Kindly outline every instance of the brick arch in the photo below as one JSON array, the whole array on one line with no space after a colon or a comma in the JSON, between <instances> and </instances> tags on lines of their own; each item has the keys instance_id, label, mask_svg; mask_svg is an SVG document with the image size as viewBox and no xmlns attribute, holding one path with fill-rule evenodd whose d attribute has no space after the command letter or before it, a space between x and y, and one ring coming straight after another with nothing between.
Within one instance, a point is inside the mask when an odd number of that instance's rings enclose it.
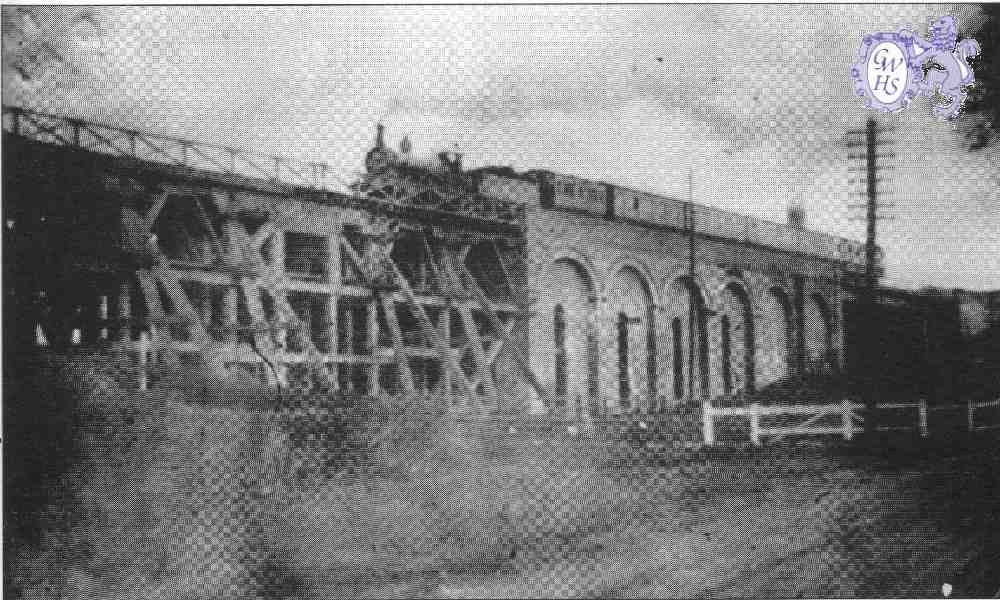
<instances>
[{"instance_id":1,"label":"brick arch","mask_svg":"<svg viewBox=\"0 0 1000 600\"><path fill-rule=\"evenodd\" d=\"M573 248L565 247L556 249L547 260L534 267L534 280L539 282L546 273L551 271L559 261L568 261L575 264L581 271L587 282L594 301L597 301L599 292L598 285L603 279L600 275L600 271L586 255Z\"/></svg>"},{"instance_id":2,"label":"brick arch","mask_svg":"<svg viewBox=\"0 0 1000 600\"><path fill-rule=\"evenodd\" d=\"M793 283L790 277L775 264L769 264L758 273L763 282L762 287L766 287L768 292L775 287L781 288L786 291L793 287Z\"/></svg>"},{"instance_id":3,"label":"brick arch","mask_svg":"<svg viewBox=\"0 0 1000 600\"><path fill-rule=\"evenodd\" d=\"M718 299L717 295L713 294L714 285L709 283L710 279L707 277L708 271L703 268L700 269L696 268L693 279L687 268L675 270L667 276L661 288L661 295L665 306L669 301L671 287L680 282L691 282L699 294L702 302L705 307L715 311L718 307ZM715 274L712 274L711 279L714 279Z\"/></svg>"},{"instance_id":4,"label":"brick arch","mask_svg":"<svg viewBox=\"0 0 1000 600\"><path fill-rule=\"evenodd\" d=\"M757 303L760 293L748 280L748 278L741 276L737 276L730 274L726 274L717 285L717 292L720 300L723 300L726 292L731 289L738 288L746 297L746 301L752 312Z\"/></svg>"},{"instance_id":5,"label":"brick arch","mask_svg":"<svg viewBox=\"0 0 1000 600\"><path fill-rule=\"evenodd\" d=\"M787 277L780 273L775 272L769 269L763 270L754 270L746 272L744 279L751 296L757 300L755 304L755 315L759 315L759 311L764 303L769 293L776 287L785 290L791 289L791 284Z\"/></svg>"},{"instance_id":6,"label":"brick arch","mask_svg":"<svg viewBox=\"0 0 1000 600\"><path fill-rule=\"evenodd\" d=\"M570 249L563 249L552 254L551 258L540 268L537 279L539 296L530 332L533 364L537 365L537 372L543 385L551 390L557 402L574 402L578 400L590 410L594 410L598 391L597 324L599 308L593 268L583 255Z\"/></svg>"},{"instance_id":7,"label":"brick arch","mask_svg":"<svg viewBox=\"0 0 1000 600\"><path fill-rule=\"evenodd\" d=\"M820 300L827 318L831 336L836 337L836 333L841 326L839 309L837 305L838 301L837 288L839 284L832 279L815 277L811 277L806 279L803 291L804 308L808 306L811 299L815 297Z\"/></svg>"},{"instance_id":8,"label":"brick arch","mask_svg":"<svg viewBox=\"0 0 1000 600\"><path fill-rule=\"evenodd\" d=\"M772 284L760 298L760 315L758 333L760 359L757 364L757 384L762 388L786 378L793 374L796 362L796 325L794 299L787 289L780 285Z\"/></svg>"},{"instance_id":9,"label":"brick arch","mask_svg":"<svg viewBox=\"0 0 1000 600\"><path fill-rule=\"evenodd\" d=\"M638 261L624 260L617 262L604 286L603 294L607 300L606 308L612 318L615 338L615 367L613 371L618 382L618 401L623 410L649 409L656 403L659 377L657 337L660 326L657 315L658 295L647 269Z\"/></svg>"},{"instance_id":10,"label":"brick arch","mask_svg":"<svg viewBox=\"0 0 1000 600\"><path fill-rule=\"evenodd\" d=\"M828 370L831 366L833 358L833 342L835 323L835 319L831 304L821 292L812 289L804 298L803 332L806 367L813 370Z\"/></svg>"},{"instance_id":11,"label":"brick arch","mask_svg":"<svg viewBox=\"0 0 1000 600\"><path fill-rule=\"evenodd\" d=\"M612 263L606 272L600 292L602 296L607 296L616 277L625 269L632 269L637 273L645 286L650 296L653 307L658 307L662 305L662 300L659 289L655 284L655 280L649 267L642 261L629 258L623 258Z\"/></svg>"},{"instance_id":12,"label":"brick arch","mask_svg":"<svg viewBox=\"0 0 1000 600\"><path fill-rule=\"evenodd\" d=\"M744 391L751 392L756 389L757 322L756 313L760 303L760 296L754 296L745 278L728 275L720 285L720 347L721 375L724 388L729 391Z\"/></svg>"},{"instance_id":13,"label":"brick arch","mask_svg":"<svg viewBox=\"0 0 1000 600\"><path fill-rule=\"evenodd\" d=\"M708 288L696 272L694 278L686 270L675 273L664 287L663 326L667 333L667 345L662 355L665 377L665 388L674 401L697 401L711 393L710 344L709 340L708 313L717 304L708 293Z\"/></svg>"}]
</instances>

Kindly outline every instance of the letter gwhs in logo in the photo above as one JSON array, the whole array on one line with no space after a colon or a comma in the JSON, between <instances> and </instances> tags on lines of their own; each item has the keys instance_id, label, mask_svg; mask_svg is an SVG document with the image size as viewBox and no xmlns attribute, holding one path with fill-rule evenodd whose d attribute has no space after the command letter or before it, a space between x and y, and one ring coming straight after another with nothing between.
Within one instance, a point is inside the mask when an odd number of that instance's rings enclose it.
<instances>
[{"instance_id":1,"label":"letter gwhs in logo","mask_svg":"<svg viewBox=\"0 0 1000 600\"><path fill-rule=\"evenodd\" d=\"M932 96L937 93L948 101L943 104L931 104L934 116L945 119L957 118L967 95L966 89L975 83L974 74L966 59L978 55L980 49L975 40L968 39L957 42L957 29L954 17L946 16L930 22L931 40L926 40L906 29L895 32L881 32L865 36L860 51L860 60L852 66L851 73L857 95L863 98L867 107L893 113L904 108L917 96ZM924 66L929 63L936 65L941 69L929 69L925 77Z\"/></svg>"},{"instance_id":2,"label":"letter gwhs in logo","mask_svg":"<svg viewBox=\"0 0 1000 600\"><path fill-rule=\"evenodd\" d=\"M888 70L891 72L896 71L897 67L897 62L900 60L896 57L893 57L887 66L886 54L888 53L888 48L881 48L876 54L875 61L879 68L884 71Z\"/></svg>"},{"instance_id":3,"label":"letter gwhs in logo","mask_svg":"<svg viewBox=\"0 0 1000 600\"><path fill-rule=\"evenodd\" d=\"M876 82L872 90L878 90L880 89L890 95L894 95L899 88L899 78L892 78L887 75L878 75L876 78Z\"/></svg>"}]
</instances>

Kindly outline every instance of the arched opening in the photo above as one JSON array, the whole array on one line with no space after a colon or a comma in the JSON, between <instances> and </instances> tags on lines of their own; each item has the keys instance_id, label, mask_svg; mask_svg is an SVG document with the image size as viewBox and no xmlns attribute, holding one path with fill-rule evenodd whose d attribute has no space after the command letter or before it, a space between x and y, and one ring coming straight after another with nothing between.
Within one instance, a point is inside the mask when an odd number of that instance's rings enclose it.
<instances>
[{"instance_id":1,"label":"arched opening","mask_svg":"<svg viewBox=\"0 0 1000 600\"><path fill-rule=\"evenodd\" d=\"M622 410L634 410L643 407L647 409L654 405L656 397L657 375L657 364L654 315L652 295L644 277L635 268L627 266L620 269L613 278L609 292L609 300L616 313L619 393L619 402Z\"/></svg>"},{"instance_id":2,"label":"arched opening","mask_svg":"<svg viewBox=\"0 0 1000 600\"><path fill-rule=\"evenodd\" d=\"M672 356L672 369L674 397L678 400L682 399L684 395L684 370L683 337L683 326L679 317L674 317L671 322Z\"/></svg>"},{"instance_id":3,"label":"arched opening","mask_svg":"<svg viewBox=\"0 0 1000 600\"><path fill-rule=\"evenodd\" d=\"M657 362L656 332L654 327L651 326L647 328L647 359L646 363L647 379L647 393L650 399L650 406L654 408L657 404L657 389L658 385ZM652 321L652 314L650 318Z\"/></svg>"},{"instance_id":4,"label":"arched opening","mask_svg":"<svg viewBox=\"0 0 1000 600\"><path fill-rule=\"evenodd\" d=\"M707 326L707 309L702 291L692 279L685 276L677 279L668 286L666 310L671 320L673 342L671 346L672 362L671 379L676 398L694 401L709 395L709 356Z\"/></svg>"},{"instance_id":5,"label":"arched opening","mask_svg":"<svg viewBox=\"0 0 1000 600\"><path fill-rule=\"evenodd\" d=\"M623 312L619 312L617 322L617 355L619 390L619 400L623 409L627 409L631 408L631 385L629 369L629 316Z\"/></svg>"},{"instance_id":6,"label":"arched opening","mask_svg":"<svg viewBox=\"0 0 1000 600\"><path fill-rule=\"evenodd\" d=\"M760 353L760 360L757 365L757 384L761 388L791 376L795 361L795 324L791 298L781 287L774 287L761 298L762 322Z\"/></svg>"},{"instance_id":7,"label":"arched opening","mask_svg":"<svg viewBox=\"0 0 1000 600\"><path fill-rule=\"evenodd\" d=\"M568 392L568 364L566 346L566 316L564 307L559 303L554 310L554 321L553 325L554 331L555 359L555 386L556 394L560 396L566 396Z\"/></svg>"},{"instance_id":8,"label":"arched opening","mask_svg":"<svg viewBox=\"0 0 1000 600\"><path fill-rule=\"evenodd\" d=\"M594 328L595 296L590 277L582 265L574 260L565 258L557 260L542 273L538 286L546 292L540 295L536 308L540 324L530 331L532 352L536 358L532 363L538 366L536 372L542 382L557 395L573 403L578 399L585 400L592 408L598 393L598 376L597 341Z\"/></svg>"},{"instance_id":9,"label":"arched opening","mask_svg":"<svg viewBox=\"0 0 1000 600\"><path fill-rule=\"evenodd\" d=\"M740 390L750 393L756 389L755 348L756 344L752 309L749 296L742 284L730 283L725 289L723 296L723 316L728 317L731 352L727 354L731 361L731 375L730 390Z\"/></svg>"},{"instance_id":10,"label":"arched opening","mask_svg":"<svg viewBox=\"0 0 1000 600\"><path fill-rule=\"evenodd\" d=\"M721 320L722 368L722 375L725 394L731 394L733 386L732 377L732 356L730 322L728 315L722 315Z\"/></svg>"},{"instance_id":11,"label":"arched opening","mask_svg":"<svg viewBox=\"0 0 1000 600\"><path fill-rule=\"evenodd\" d=\"M815 373L824 371L830 368L832 361L832 338L831 315L828 305L820 294L812 294L806 303L805 312L805 361L807 371Z\"/></svg>"}]
</instances>

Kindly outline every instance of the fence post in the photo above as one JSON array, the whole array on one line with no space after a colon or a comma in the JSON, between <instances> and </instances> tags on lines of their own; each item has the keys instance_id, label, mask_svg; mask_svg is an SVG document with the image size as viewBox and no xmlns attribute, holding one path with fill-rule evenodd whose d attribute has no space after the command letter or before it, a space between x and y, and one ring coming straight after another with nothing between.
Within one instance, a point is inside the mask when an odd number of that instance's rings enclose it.
<instances>
[{"instance_id":1,"label":"fence post","mask_svg":"<svg viewBox=\"0 0 1000 600\"><path fill-rule=\"evenodd\" d=\"M918 412L919 410L918 419L919 429L921 437L928 438L928 410L926 398L921 398L919 401Z\"/></svg>"},{"instance_id":2,"label":"fence post","mask_svg":"<svg viewBox=\"0 0 1000 600\"><path fill-rule=\"evenodd\" d=\"M853 424L853 407L850 398L845 396L842 400L841 405L842 418L843 436L844 440L851 441L853 438L854 429Z\"/></svg>"},{"instance_id":3,"label":"fence post","mask_svg":"<svg viewBox=\"0 0 1000 600\"><path fill-rule=\"evenodd\" d=\"M82 307L78 306L73 310L73 317L71 325L70 338L70 345L75 346L79 346L83 343L82 332L82 325L81 321L83 317L82 312Z\"/></svg>"},{"instance_id":4,"label":"fence post","mask_svg":"<svg viewBox=\"0 0 1000 600\"><path fill-rule=\"evenodd\" d=\"M138 359L138 366L139 390L145 392L148 388L147 357L150 345L150 333L144 330L140 334L139 338Z\"/></svg>"},{"instance_id":5,"label":"fence post","mask_svg":"<svg viewBox=\"0 0 1000 600\"><path fill-rule=\"evenodd\" d=\"M750 428L750 435L751 441L754 445L759 446L761 445L760 434L760 406L756 401L749 406Z\"/></svg>"},{"instance_id":6,"label":"fence post","mask_svg":"<svg viewBox=\"0 0 1000 600\"><path fill-rule=\"evenodd\" d=\"M705 445L713 445L715 441L714 430L714 415L712 401L710 398L705 398L702 403L703 413L703 434Z\"/></svg>"},{"instance_id":7,"label":"fence post","mask_svg":"<svg viewBox=\"0 0 1000 600\"><path fill-rule=\"evenodd\" d=\"M41 322L36 322L35 329L35 343L37 347L45 348L49 347L49 342Z\"/></svg>"},{"instance_id":8,"label":"fence post","mask_svg":"<svg viewBox=\"0 0 1000 600\"><path fill-rule=\"evenodd\" d=\"M119 343L123 345L130 343L131 339L131 285L128 279L123 279L119 284L117 303L117 321L119 328L117 334Z\"/></svg>"},{"instance_id":9,"label":"fence post","mask_svg":"<svg viewBox=\"0 0 1000 600\"><path fill-rule=\"evenodd\" d=\"M99 339L103 341L107 340L109 336L108 323L108 295L100 295L98 301Z\"/></svg>"}]
</instances>

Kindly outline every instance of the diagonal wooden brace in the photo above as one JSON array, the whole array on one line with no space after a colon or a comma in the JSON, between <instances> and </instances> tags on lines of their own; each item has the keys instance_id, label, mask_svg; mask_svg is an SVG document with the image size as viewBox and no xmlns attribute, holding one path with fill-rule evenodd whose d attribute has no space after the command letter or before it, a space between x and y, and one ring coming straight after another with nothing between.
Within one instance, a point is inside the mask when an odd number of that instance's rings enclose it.
<instances>
[{"instance_id":1,"label":"diagonal wooden brace","mask_svg":"<svg viewBox=\"0 0 1000 600\"><path fill-rule=\"evenodd\" d=\"M186 292L180 284L180 280L176 272L167 266L166 260L160 251L154 238L150 238L147 242L147 248L154 258L150 271L163 286L169 298L178 312L189 320L192 330L194 341L200 345L206 344L209 338L205 326L201 321L197 313L191 304Z\"/></svg>"},{"instance_id":2,"label":"diagonal wooden brace","mask_svg":"<svg viewBox=\"0 0 1000 600\"><path fill-rule=\"evenodd\" d=\"M255 233L251 237L250 241L251 249L259 252L270 237L280 232L281 230L278 221L270 220L261 225Z\"/></svg>"},{"instance_id":3,"label":"diagonal wooden brace","mask_svg":"<svg viewBox=\"0 0 1000 600\"><path fill-rule=\"evenodd\" d=\"M466 283L466 288L470 290L477 300L495 332L512 348L516 349L516 345L512 337L512 330L508 330L497 316L496 311L492 304L477 283L463 262L458 262L455 267ZM529 383L547 406L553 406L549 393L541 383L523 354L519 351L512 352L515 363L526 377Z\"/></svg>"},{"instance_id":4,"label":"diagonal wooden brace","mask_svg":"<svg viewBox=\"0 0 1000 600\"><path fill-rule=\"evenodd\" d=\"M494 364L505 346L506 339L512 334L516 321L517 320L512 319L504 325L504 329L499 338L491 341L487 350L487 360L490 365Z\"/></svg>"},{"instance_id":5,"label":"diagonal wooden brace","mask_svg":"<svg viewBox=\"0 0 1000 600\"><path fill-rule=\"evenodd\" d=\"M158 288L151 272L145 269L139 269L136 274L144 298L145 298L147 310L151 318L155 320L162 320L165 315L160 298Z\"/></svg>"},{"instance_id":6,"label":"diagonal wooden brace","mask_svg":"<svg viewBox=\"0 0 1000 600\"><path fill-rule=\"evenodd\" d=\"M503 337L496 339L491 339L486 343L485 354L485 363L491 370L502 350L505 346ZM505 325L505 331L511 332L516 321L512 320ZM477 376L471 379L472 385L477 386L481 383L481 378Z\"/></svg>"},{"instance_id":7,"label":"diagonal wooden brace","mask_svg":"<svg viewBox=\"0 0 1000 600\"><path fill-rule=\"evenodd\" d=\"M344 250L350 260L366 280L370 283L374 283L377 278L377 274L372 271L370 264L361 257L350 242L345 239L341 239L341 246Z\"/></svg>"},{"instance_id":8,"label":"diagonal wooden brace","mask_svg":"<svg viewBox=\"0 0 1000 600\"><path fill-rule=\"evenodd\" d=\"M222 245L218 235L212 223L210 218L199 197L194 197L193 200L196 206L199 219L203 227L207 232L214 256L217 258L222 256Z\"/></svg>"},{"instance_id":9,"label":"diagonal wooden brace","mask_svg":"<svg viewBox=\"0 0 1000 600\"><path fill-rule=\"evenodd\" d=\"M258 283L245 278L241 282L241 286L246 302L247 308L253 320L254 330L253 335L257 350L262 353L267 353L271 364L267 371L268 382L283 387L288 386L287 375L287 370L280 362L279 350L274 343L268 330L266 317L260 297ZM273 367L274 373L269 369Z\"/></svg>"},{"instance_id":10,"label":"diagonal wooden brace","mask_svg":"<svg viewBox=\"0 0 1000 600\"><path fill-rule=\"evenodd\" d=\"M478 374L478 380L481 384L487 398L491 403L496 404L498 400L490 364L488 364L483 344L470 308L466 304L458 308L475 362ZM477 386L473 385L473 390Z\"/></svg>"},{"instance_id":11,"label":"diagonal wooden brace","mask_svg":"<svg viewBox=\"0 0 1000 600\"><path fill-rule=\"evenodd\" d=\"M163 209L170 194L166 190L156 195L154 199L153 204L149 210L143 218L147 232L152 232L154 228L156 221Z\"/></svg>"},{"instance_id":12,"label":"diagonal wooden brace","mask_svg":"<svg viewBox=\"0 0 1000 600\"><path fill-rule=\"evenodd\" d=\"M391 263L392 270L407 301L418 320L426 338L430 339L447 368L462 384L470 400L476 395L475 386L472 386L462 370L450 348L443 343L421 304L417 300L412 290L394 263Z\"/></svg>"},{"instance_id":13,"label":"diagonal wooden brace","mask_svg":"<svg viewBox=\"0 0 1000 600\"><path fill-rule=\"evenodd\" d=\"M454 356L450 348L446 346L438 335L424 308L417 299L412 289L394 262L390 260L388 265L403 295L417 319L425 338L431 341L446 367L462 383L469 398L475 397L475 387L471 385ZM364 277L372 284L376 277L348 241L341 239L341 246L351 260L359 269Z\"/></svg>"},{"instance_id":14,"label":"diagonal wooden brace","mask_svg":"<svg viewBox=\"0 0 1000 600\"><path fill-rule=\"evenodd\" d=\"M401 329L396 311L395 302L388 296L382 294L381 301L387 324L391 335L401 386L406 393L411 393L415 391L413 378L409 363L409 358L406 352Z\"/></svg>"}]
</instances>

